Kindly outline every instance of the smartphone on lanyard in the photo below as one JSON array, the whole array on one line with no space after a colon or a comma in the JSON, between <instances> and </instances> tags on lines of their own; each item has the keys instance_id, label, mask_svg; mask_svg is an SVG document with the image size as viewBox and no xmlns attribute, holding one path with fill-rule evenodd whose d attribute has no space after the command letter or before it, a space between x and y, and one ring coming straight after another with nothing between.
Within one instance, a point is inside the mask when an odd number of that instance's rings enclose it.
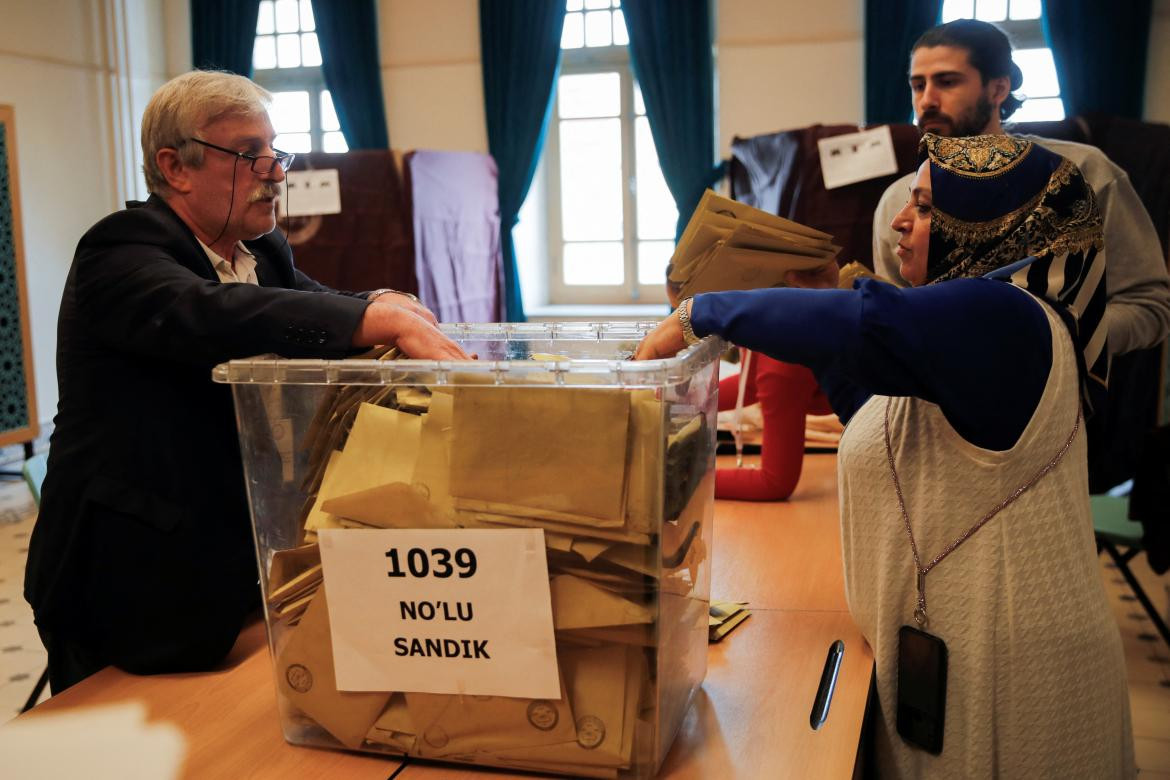
<instances>
[{"instance_id":1,"label":"smartphone on lanyard","mask_svg":"<svg viewBox=\"0 0 1170 780\"><path fill-rule=\"evenodd\" d=\"M896 723L898 733L906 742L936 755L942 752L946 696L947 664L947 647L941 639L911 626L903 626L899 632Z\"/></svg>"}]
</instances>

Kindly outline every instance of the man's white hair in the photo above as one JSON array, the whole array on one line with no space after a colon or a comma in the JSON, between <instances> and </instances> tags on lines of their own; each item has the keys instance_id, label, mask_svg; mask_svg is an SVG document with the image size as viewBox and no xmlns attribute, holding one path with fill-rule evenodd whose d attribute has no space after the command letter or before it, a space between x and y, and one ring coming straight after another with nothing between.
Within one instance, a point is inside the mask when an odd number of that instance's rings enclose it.
<instances>
[{"instance_id":1,"label":"man's white hair","mask_svg":"<svg viewBox=\"0 0 1170 780\"><path fill-rule=\"evenodd\" d=\"M226 116L252 117L264 115L273 99L270 93L246 77L222 71L195 70L171 79L154 93L143 114L141 141L144 161L143 170L148 190L153 193L166 193L169 189L166 179L156 161L157 152L165 147L176 148L184 165L196 167L202 164L203 146L189 142L206 126Z\"/></svg>"}]
</instances>

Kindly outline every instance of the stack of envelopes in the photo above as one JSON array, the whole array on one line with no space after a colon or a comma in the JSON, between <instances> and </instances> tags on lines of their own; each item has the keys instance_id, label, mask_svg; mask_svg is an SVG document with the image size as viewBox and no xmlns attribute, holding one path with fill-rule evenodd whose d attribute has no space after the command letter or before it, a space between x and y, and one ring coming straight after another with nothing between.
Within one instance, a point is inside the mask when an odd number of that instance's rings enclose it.
<instances>
[{"instance_id":1,"label":"stack of envelopes","mask_svg":"<svg viewBox=\"0 0 1170 780\"><path fill-rule=\"evenodd\" d=\"M712 601L709 606L709 642L719 642L729 633L749 617L751 613L747 608L747 602Z\"/></svg>"},{"instance_id":2,"label":"stack of envelopes","mask_svg":"<svg viewBox=\"0 0 1170 780\"><path fill-rule=\"evenodd\" d=\"M831 261L841 249L832 243L832 235L723 197L708 189L700 201L676 247L672 260L671 281L681 284L681 297L686 298L699 293L783 286L788 270L815 270Z\"/></svg>"},{"instance_id":3,"label":"stack of envelopes","mask_svg":"<svg viewBox=\"0 0 1170 780\"><path fill-rule=\"evenodd\" d=\"M668 419L669 406L651 389L484 386L467 377L465 383L439 387L350 387L330 392L301 444L310 454L303 546L274 555L267 584L280 693L298 716L315 722L346 747L403 752L422 757L600 777L651 764L661 746L656 726L664 697L672 696L669 707L685 708L690 690L658 678L658 668L705 663L693 650L695 632L705 638L708 582L698 582L710 543L700 533L713 501L711 450L705 417L692 412L682 419ZM560 701L400 692L357 693L336 691L325 597L315 539L321 528L510 528L544 528L562 694Z\"/></svg>"}]
</instances>

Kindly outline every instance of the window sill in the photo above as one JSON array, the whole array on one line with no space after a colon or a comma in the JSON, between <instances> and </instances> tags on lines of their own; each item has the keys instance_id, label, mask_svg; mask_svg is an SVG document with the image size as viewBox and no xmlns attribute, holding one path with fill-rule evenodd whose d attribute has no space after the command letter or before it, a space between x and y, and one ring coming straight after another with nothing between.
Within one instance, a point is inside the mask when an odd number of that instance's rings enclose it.
<instances>
[{"instance_id":1,"label":"window sill","mask_svg":"<svg viewBox=\"0 0 1170 780\"><path fill-rule=\"evenodd\" d=\"M553 304L527 307L526 312L529 321L536 322L563 321L574 321L581 320L598 322L613 321L655 321L666 317L669 312L668 304Z\"/></svg>"}]
</instances>

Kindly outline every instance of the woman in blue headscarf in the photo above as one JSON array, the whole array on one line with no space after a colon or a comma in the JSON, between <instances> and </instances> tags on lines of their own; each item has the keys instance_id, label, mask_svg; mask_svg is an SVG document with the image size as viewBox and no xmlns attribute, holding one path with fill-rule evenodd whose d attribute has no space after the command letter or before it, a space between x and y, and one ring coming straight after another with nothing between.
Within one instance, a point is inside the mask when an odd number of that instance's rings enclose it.
<instances>
[{"instance_id":1,"label":"woman in blue headscarf","mask_svg":"<svg viewBox=\"0 0 1170 780\"><path fill-rule=\"evenodd\" d=\"M1090 189L1073 163L1029 142L1009 137L943 138L927 134L920 145L923 163L906 205L895 220L902 276L916 286L905 290L863 279L851 290L781 289L705 294L685 302L638 347L640 360L673 354L697 337L713 334L782 360L811 366L847 426L838 458L846 589L851 613L875 653L878 705L874 711L875 752L880 776L1120 777L1135 774L1122 644L1099 576L1089 505L1082 407L1108 377L1102 315L1105 259L1100 218Z\"/></svg>"}]
</instances>

